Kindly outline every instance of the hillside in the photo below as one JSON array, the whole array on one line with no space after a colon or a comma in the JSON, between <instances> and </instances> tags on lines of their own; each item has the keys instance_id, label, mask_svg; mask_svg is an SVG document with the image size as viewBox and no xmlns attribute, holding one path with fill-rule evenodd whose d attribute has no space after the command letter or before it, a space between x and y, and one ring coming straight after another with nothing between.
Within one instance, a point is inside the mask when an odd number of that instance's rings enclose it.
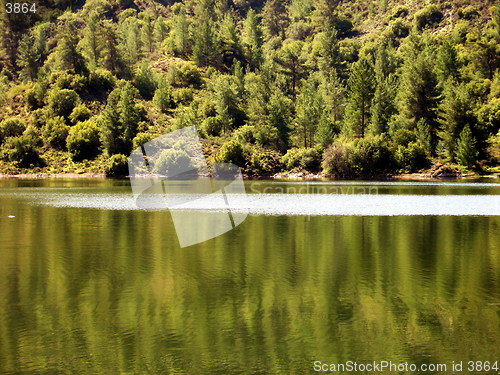
<instances>
[{"instance_id":1,"label":"hillside","mask_svg":"<svg viewBox=\"0 0 500 375\"><path fill-rule=\"evenodd\" d=\"M442 165L453 171L500 172L500 7L493 1L422 1L258 0L208 0L179 2L143 0L44 1L39 3L8 3L2 0L0 59L0 173L104 173L117 176L126 173L126 157L134 149L157 136L187 126L196 125L209 161L230 162L240 165L248 175L265 175L292 171L323 172L338 178L416 172Z\"/></svg>"}]
</instances>

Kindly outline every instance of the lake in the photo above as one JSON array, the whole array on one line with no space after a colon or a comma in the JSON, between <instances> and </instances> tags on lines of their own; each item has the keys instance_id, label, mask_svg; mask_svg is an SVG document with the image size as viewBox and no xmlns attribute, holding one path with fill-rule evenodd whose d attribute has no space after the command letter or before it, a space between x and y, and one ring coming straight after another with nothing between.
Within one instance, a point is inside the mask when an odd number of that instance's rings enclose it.
<instances>
[{"instance_id":1,"label":"lake","mask_svg":"<svg viewBox=\"0 0 500 375\"><path fill-rule=\"evenodd\" d=\"M238 226L219 237L181 249L170 211L137 209L128 180L78 179L15 180L0 180L0 373L143 374L295 374L316 373L314 364L385 361L419 365L446 364L446 371L402 371L398 373L452 373L452 364L462 361L464 374L469 361L500 362L500 183L499 179L452 182L355 181L333 182L245 181L247 194L234 195L236 206L249 216ZM215 201L206 200L189 208L193 214L221 210Z\"/></svg>"}]
</instances>

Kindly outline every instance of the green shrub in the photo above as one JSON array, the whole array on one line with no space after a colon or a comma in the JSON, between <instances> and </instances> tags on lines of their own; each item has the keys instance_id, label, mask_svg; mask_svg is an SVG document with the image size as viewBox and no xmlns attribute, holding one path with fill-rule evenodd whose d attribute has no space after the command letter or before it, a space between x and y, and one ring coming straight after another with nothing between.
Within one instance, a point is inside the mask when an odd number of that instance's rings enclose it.
<instances>
[{"instance_id":1,"label":"green shrub","mask_svg":"<svg viewBox=\"0 0 500 375\"><path fill-rule=\"evenodd\" d=\"M398 129L392 136L393 143L397 146L408 146L409 143L417 141L416 140L416 134L413 132L407 129Z\"/></svg>"},{"instance_id":2,"label":"green shrub","mask_svg":"<svg viewBox=\"0 0 500 375\"><path fill-rule=\"evenodd\" d=\"M223 126L222 120L219 116L215 116L213 117L209 117L204 120L203 121L201 125L201 129L206 135L211 136L219 136L222 130L222 124Z\"/></svg>"},{"instance_id":3,"label":"green shrub","mask_svg":"<svg viewBox=\"0 0 500 375\"><path fill-rule=\"evenodd\" d=\"M74 126L69 130L69 134L67 138L67 146L68 150L71 154L74 161L80 161L86 159L93 159L99 154L100 150L99 130L97 126L93 121L87 120Z\"/></svg>"},{"instance_id":4,"label":"green shrub","mask_svg":"<svg viewBox=\"0 0 500 375\"><path fill-rule=\"evenodd\" d=\"M6 139L3 149L3 158L15 163L20 167L25 168L42 165L42 163L36 144L36 140L28 135L22 135L18 137L10 137Z\"/></svg>"},{"instance_id":5,"label":"green shrub","mask_svg":"<svg viewBox=\"0 0 500 375\"><path fill-rule=\"evenodd\" d=\"M410 32L410 30L406 23L401 20L402 19L398 19L393 21L392 21L388 27L389 33L393 35L391 36L394 38L404 38L408 36Z\"/></svg>"},{"instance_id":6,"label":"green shrub","mask_svg":"<svg viewBox=\"0 0 500 375\"><path fill-rule=\"evenodd\" d=\"M192 161L190 156L184 150L175 148L171 148L164 151L160 154L154 165L153 172L166 175L173 174L177 174L177 172L181 170L188 169L192 166Z\"/></svg>"},{"instance_id":7,"label":"green shrub","mask_svg":"<svg viewBox=\"0 0 500 375\"><path fill-rule=\"evenodd\" d=\"M49 108L54 116L63 116L64 118L68 118L79 101L79 97L77 93L73 90L64 89L60 90L55 89L51 91L48 97L48 102Z\"/></svg>"},{"instance_id":8,"label":"green shrub","mask_svg":"<svg viewBox=\"0 0 500 375\"><path fill-rule=\"evenodd\" d=\"M128 158L124 155L120 154L116 154L111 156L104 168L106 176L111 177L121 177L129 175L128 162Z\"/></svg>"},{"instance_id":9,"label":"green shrub","mask_svg":"<svg viewBox=\"0 0 500 375\"><path fill-rule=\"evenodd\" d=\"M201 76L200 72L198 68L194 63L190 62L181 62L183 63L174 64L170 66L167 76L170 85L177 87L195 86L199 86L201 83Z\"/></svg>"},{"instance_id":10,"label":"green shrub","mask_svg":"<svg viewBox=\"0 0 500 375\"><path fill-rule=\"evenodd\" d=\"M415 142L411 142L407 146L399 145L395 153L395 158L398 165L401 170L408 173L412 173L424 168L429 164L426 153L424 147L420 145Z\"/></svg>"},{"instance_id":11,"label":"green shrub","mask_svg":"<svg viewBox=\"0 0 500 375\"><path fill-rule=\"evenodd\" d=\"M339 20L335 25L335 27L337 31L339 36L342 36L346 34L351 31L352 31L353 27L353 23L349 20L345 19L343 20Z\"/></svg>"},{"instance_id":12,"label":"green shrub","mask_svg":"<svg viewBox=\"0 0 500 375\"><path fill-rule=\"evenodd\" d=\"M73 110L70 115L70 120L73 124L77 124L78 122L82 122L87 120L91 118L92 114L92 112L83 104L81 104L76 106Z\"/></svg>"},{"instance_id":13,"label":"green shrub","mask_svg":"<svg viewBox=\"0 0 500 375\"><path fill-rule=\"evenodd\" d=\"M468 6L464 8L459 8L458 13L459 18L467 20L471 20L475 18L479 17L480 14L477 8L471 5Z\"/></svg>"},{"instance_id":14,"label":"green shrub","mask_svg":"<svg viewBox=\"0 0 500 375\"><path fill-rule=\"evenodd\" d=\"M155 91L153 99L153 104L164 113L165 113L171 108L172 108L173 101L171 92L170 87L166 86L162 87L160 87Z\"/></svg>"},{"instance_id":15,"label":"green shrub","mask_svg":"<svg viewBox=\"0 0 500 375\"><path fill-rule=\"evenodd\" d=\"M350 177L353 173L352 162L352 150L350 145L339 142L334 142L325 150L323 156L322 167L324 172L332 175L338 178Z\"/></svg>"},{"instance_id":16,"label":"green shrub","mask_svg":"<svg viewBox=\"0 0 500 375\"><path fill-rule=\"evenodd\" d=\"M29 136L33 138L34 141L36 146L39 147L43 146L43 144L42 140L40 136L40 130L33 126L34 125L29 125L23 133L23 135Z\"/></svg>"},{"instance_id":17,"label":"green shrub","mask_svg":"<svg viewBox=\"0 0 500 375\"><path fill-rule=\"evenodd\" d=\"M416 29L420 31L426 28L432 27L442 21L443 15L439 9L435 4L431 4L426 6L426 7L415 13L414 20Z\"/></svg>"},{"instance_id":18,"label":"green shrub","mask_svg":"<svg viewBox=\"0 0 500 375\"><path fill-rule=\"evenodd\" d=\"M10 118L3 120L0 124L0 141L8 137L13 137L21 135L26 128L25 124L21 119L17 118Z\"/></svg>"},{"instance_id":19,"label":"green shrub","mask_svg":"<svg viewBox=\"0 0 500 375\"><path fill-rule=\"evenodd\" d=\"M133 150L135 150L153 139L153 137L151 134L145 133L138 133L134 139L133 140Z\"/></svg>"},{"instance_id":20,"label":"green shrub","mask_svg":"<svg viewBox=\"0 0 500 375\"><path fill-rule=\"evenodd\" d=\"M247 143L250 144L254 144L256 141L256 130L255 126L249 125L244 125L234 131L233 136L237 141L243 144Z\"/></svg>"},{"instance_id":21,"label":"green shrub","mask_svg":"<svg viewBox=\"0 0 500 375\"><path fill-rule=\"evenodd\" d=\"M356 175L365 176L370 176L390 171L394 168L394 158L382 136L374 136L355 140L352 156L352 168Z\"/></svg>"},{"instance_id":22,"label":"green shrub","mask_svg":"<svg viewBox=\"0 0 500 375\"><path fill-rule=\"evenodd\" d=\"M400 5L396 6L390 17L392 19L402 18L406 17L409 13L409 11L407 7L403 5Z\"/></svg>"},{"instance_id":23,"label":"green shrub","mask_svg":"<svg viewBox=\"0 0 500 375\"><path fill-rule=\"evenodd\" d=\"M236 165L240 167L244 167L245 163L244 151L242 145L238 141L234 140L229 140L223 144L218 153L216 157L216 161L220 163L231 163Z\"/></svg>"},{"instance_id":24,"label":"green shrub","mask_svg":"<svg viewBox=\"0 0 500 375\"><path fill-rule=\"evenodd\" d=\"M311 172L315 172L319 171L321 160L319 152L313 148L295 148L287 151L287 153L282 157L281 161L285 169L289 171L296 170L303 170Z\"/></svg>"},{"instance_id":25,"label":"green shrub","mask_svg":"<svg viewBox=\"0 0 500 375\"><path fill-rule=\"evenodd\" d=\"M180 88L178 89L174 89L172 92L172 96L173 102L177 105L183 104L186 105L193 101L193 91L189 88Z\"/></svg>"},{"instance_id":26,"label":"green shrub","mask_svg":"<svg viewBox=\"0 0 500 375\"><path fill-rule=\"evenodd\" d=\"M66 140L68 136L69 126L66 125L62 116L60 116L49 119L46 123L42 128L42 133L45 143L50 146L54 148L62 150L66 148Z\"/></svg>"},{"instance_id":27,"label":"green shrub","mask_svg":"<svg viewBox=\"0 0 500 375\"><path fill-rule=\"evenodd\" d=\"M104 93L111 91L115 87L116 83L116 79L114 75L110 71L103 69L97 69L90 74L88 83L89 91L93 92Z\"/></svg>"},{"instance_id":28,"label":"green shrub","mask_svg":"<svg viewBox=\"0 0 500 375\"><path fill-rule=\"evenodd\" d=\"M253 146L250 150L249 162L246 168L247 173L256 175L271 174L277 173L281 168L281 155L277 151L260 147Z\"/></svg>"},{"instance_id":29,"label":"green shrub","mask_svg":"<svg viewBox=\"0 0 500 375\"><path fill-rule=\"evenodd\" d=\"M154 94L157 87L154 75L152 70L146 64L142 64L138 70L134 78L134 86L138 89L140 94L143 98L147 100L151 100Z\"/></svg>"}]
</instances>

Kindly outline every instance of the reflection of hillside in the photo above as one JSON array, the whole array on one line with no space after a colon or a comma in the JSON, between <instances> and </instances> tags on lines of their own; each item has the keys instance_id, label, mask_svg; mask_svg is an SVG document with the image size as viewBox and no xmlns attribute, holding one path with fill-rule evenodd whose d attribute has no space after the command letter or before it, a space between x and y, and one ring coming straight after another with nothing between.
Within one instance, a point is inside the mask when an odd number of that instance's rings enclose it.
<instances>
[{"instance_id":1,"label":"reflection of hillside","mask_svg":"<svg viewBox=\"0 0 500 375\"><path fill-rule=\"evenodd\" d=\"M302 373L311 369L312 361L385 360L449 364L453 360L490 359L500 352L498 307L487 303L498 301L500 286L499 219L489 217L319 217L251 216L229 236L223 236L195 247L179 250L168 213L115 211L20 206L12 200L0 202L4 212L14 212L16 221L0 222L0 312L0 371L65 370L76 373L163 373L176 369L181 373L226 373L249 372Z\"/></svg>"}]
</instances>

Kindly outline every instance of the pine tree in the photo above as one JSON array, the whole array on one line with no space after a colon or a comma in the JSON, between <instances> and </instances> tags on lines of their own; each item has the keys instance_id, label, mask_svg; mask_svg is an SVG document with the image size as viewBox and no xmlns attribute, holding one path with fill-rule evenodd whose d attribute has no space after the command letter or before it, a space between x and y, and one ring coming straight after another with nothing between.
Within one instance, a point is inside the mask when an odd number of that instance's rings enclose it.
<instances>
[{"instance_id":1,"label":"pine tree","mask_svg":"<svg viewBox=\"0 0 500 375\"><path fill-rule=\"evenodd\" d=\"M370 110L375 90L375 73L372 65L368 58L364 57L352 65L352 69L349 77L348 86L349 93L347 107L347 128L349 133L362 138L365 136L365 132L370 120Z\"/></svg>"},{"instance_id":2,"label":"pine tree","mask_svg":"<svg viewBox=\"0 0 500 375\"><path fill-rule=\"evenodd\" d=\"M257 69L261 64L263 59L262 50L262 31L260 27L259 21L255 12L253 9L250 9L244 22L243 31L243 43L245 50L245 55L249 65L252 70Z\"/></svg>"},{"instance_id":3,"label":"pine tree","mask_svg":"<svg viewBox=\"0 0 500 375\"><path fill-rule=\"evenodd\" d=\"M196 19L193 25L193 38L194 42L193 49L193 59L197 65L202 66L216 65L217 53L216 43L215 26L214 22L210 16L210 0L202 0L197 6L195 11Z\"/></svg>"},{"instance_id":4,"label":"pine tree","mask_svg":"<svg viewBox=\"0 0 500 375\"><path fill-rule=\"evenodd\" d=\"M189 24L186 15L184 5L180 4L176 7L172 7L177 13L174 15L172 23L173 25L171 32L172 43L174 52L178 55L183 56L187 56L190 52L191 45L191 41L189 35Z\"/></svg>"},{"instance_id":5,"label":"pine tree","mask_svg":"<svg viewBox=\"0 0 500 375\"><path fill-rule=\"evenodd\" d=\"M141 53L141 41L139 37L139 21L134 17L127 17L120 25L120 49L124 60L128 67L132 66L139 60Z\"/></svg>"},{"instance_id":6,"label":"pine tree","mask_svg":"<svg viewBox=\"0 0 500 375\"><path fill-rule=\"evenodd\" d=\"M144 53L150 53L154 51L154 24L153 19L150 15L145 15L142 20L142 24L140 32L141 32L141 42L143 49Z\"/></svg>"},{"instance_id":7,"label":"pine tree","mask_svg":"<svg viewBox=\"0 0 500 375\"><path fill-rule=\"evenodd\" d=\"M315 144L315 134L317 133L318 125L324 111L324 104L321 96L317 88L317 83L313 76L310 77L302 86L300 95L297 97L296 106L295 128L296 144L303 147L313 147Z\"/></svg>"},{"instance_id":8,"label":"pine tree","mask_svg":"<svg viewBox=\"0 0 500 375\"><path fill-rule=\"evenodd\" d=\"M54 60L58 69L68 71L79 74L86 72L85 60L79 51L78 44L79 38L76 26L73 22L68 21L61 31L61 37L59 40L54 52Z\"/></svg>"},{"instance_id":9,"label":"pine tree","mask_svg":"<svg viewBox=\"0 0 500 375\"><path fill-rule=\"evenodd\" d=\"M82 54L86 59L88 61L88 65L91 70L93 70L98 67L99 60L101 55L102 47L102 36L100 32L100 22L98 13L94 11L90 15L89 19L83 31L83 37L81 41L81 46Z\"/></svg>"},{"instance_id":10,"label":"pine tree","mask_svg":"<svg viewBox=\"0 0 500 375\"><path fill-rule=\"evenodd\" d=\"M21 69L21 77L31 80L34 80L36 77L38 72L39 66L38 64L41 58L37 50L35 37L30 33L24 35L19 44L17 63Z\"/></svg>"},{"instance_id":11,"label":"pine tree","mask_svg":"<svg viewBox=\"0 0 500 375\"><path fill-rule=\"evenodd\" d=\"M409 55L403 65L397 99L399 109L401 116L410 123L410 128L414 129L418 121L422 118L428 125L431 133L432 147L433 154L437 143L437 133L439 125L437 115L440 96L436 74L434 72L433 56L424 51L415 55Z\"/></svg>"},{"instance_id":12,"label":"pine tree","mask_svg":"<svg viewBox=\"0 0 500 375\"><path fill-rule=\"evenodd\" d=\"M445 86L444 99L440 106L440 117L441 129L439 134L441 139L440 143L443 151L446 157L453 161L455 157L458 138L464 128L472 126L477 122L474 115L474 102L469 91L465 85L456 86L449 83Z\"/></svg>"},{"instance_id":13,"label":"pine tree","mask_svg":"<svg viewBox=\"0 0 500 375\"><path fill-rule=\"evenodd\" d=\"M296 89L300 80L304 76L305 70L305 57L302 53L302 49L304 45L304 42L295 40L286 40L283 44L282 48L278 51L278 55L277 62L281 65L283 74L288 77L289 87L289 92L294 98L296 94Z\"/></svg>"},{"instance_id":14,"label":"pine tree","mask_svg":"<svg viewBox=\"0 0 500 375\"><path fill-rule=\"evenodd\" d=\"M118 39L115 28L114 24L109 20L104 20L102 23L102 37L103 41L102 60L103 60L102 64L104 67L112 72L117 72L121 64L121 61L118 49Z\"/></svg>"},{"instance_id":15,"label":"pine tree","mask_svg":"<svg viewBox=\"0 0 500 375\"><path fill-rule=\"evenodd\" d=\"M459 73L460 65L458 59L458 54L456 49L452 42L447 38L439 49L437 56L436 64L439 77L441 81L443 81L450 78L454 80L459 80Z\"/></svg>"},{"instance_id":16,"label":"pine tree","mask_svg":"<svg viewBox=\"0 0 500 375\"><path fill-rule=\"evenodd\" d=\"M276 90L270 98L267 107L267 113L266 124L272 128L276 129L278 134L278 143L277 147L279 151L286 152L290 145L290 137L291 125L293 110L293 102L283 94L280 90Z\"/></svg>"},{"instance_id":17,"label":"pine tree","mask_svg":"<svg viewBox=\"0 0 500 375\"><path fill-rule=\"evenodd\" d=\"M478 155L478 152L476 148L476 142L469 127L470 126L465 126L460 135L455 153L456 159L460 164L465 166L470 167L474 164Z\"/></svg>"},{"instance_id":18,"label":"pine tree","mask_svg":"<svg viewBox=\"0 0 500 375\"><path fill-rule=\"evenodd\" d=\"M287 15L285 3L283 0L267 0L263 8L262 13L262 22L265 28L268 39L275 36L278 36L285 40L285 30L289 21Z\"/></svg>"}]
</instances>

